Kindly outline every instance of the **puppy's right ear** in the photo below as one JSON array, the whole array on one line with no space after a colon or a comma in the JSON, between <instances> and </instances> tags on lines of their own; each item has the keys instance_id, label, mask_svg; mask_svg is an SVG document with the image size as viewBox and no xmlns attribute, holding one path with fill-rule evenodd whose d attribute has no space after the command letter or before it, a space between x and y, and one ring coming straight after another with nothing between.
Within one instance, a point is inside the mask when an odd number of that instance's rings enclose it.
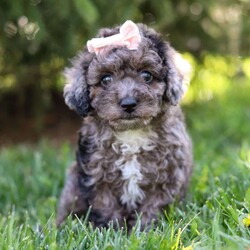
<instances>
[{"instance_id":1,"label":"puppy's right ear","mask_svg":"<svg viewBox=\"0 0 250 250\"><path fill-rule=\"evenodd\" d=\"M88 113L91 109L89 97L89 93L88 86L86 80L86 73L88 66L90 62L89 54L86 52L81 54L76 58L72 61L72 67L70 68L66 68L64 72L64 75L66 80L66 84L64 88L64 94L65 102L70 108L71 109L75 110L80 116L87 116Z\"/></svg>"}]
</instances>

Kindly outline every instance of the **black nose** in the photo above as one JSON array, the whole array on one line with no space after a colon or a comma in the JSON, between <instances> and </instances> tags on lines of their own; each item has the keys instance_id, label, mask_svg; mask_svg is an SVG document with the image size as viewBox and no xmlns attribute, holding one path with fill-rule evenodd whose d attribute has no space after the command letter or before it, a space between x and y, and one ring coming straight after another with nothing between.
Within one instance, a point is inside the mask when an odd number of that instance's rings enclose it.
<instances>
[{"instance_id":1,"label":"black nose","mask_svg":"<svg viewBox=\"0 0 250 250\"><path fill-rule=\"evenodd\" d=\"M123 110L128 113L132 113L135 109L137 105L137 101L133 98L131 97L127 97L123 99L122 98L120 105Z\"/></svg>"}]
</instances>

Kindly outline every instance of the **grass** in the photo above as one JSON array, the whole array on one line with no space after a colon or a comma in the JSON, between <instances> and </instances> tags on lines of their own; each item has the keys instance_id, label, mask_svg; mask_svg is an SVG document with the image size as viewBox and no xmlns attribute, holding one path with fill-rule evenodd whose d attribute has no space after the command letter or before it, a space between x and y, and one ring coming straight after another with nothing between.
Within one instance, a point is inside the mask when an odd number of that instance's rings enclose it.
<instances>
[{"instance_id":1,"label":"grass","mask_svg":"<svg viewBox=\"0 0 250 250\"><path fill-rule=\"evenodd\" d=\"M68 219L65 225L59 230L55 228L55 214L58 197L63 184L65 171L74 158L74 149L68 144L64 144L57 148L53 147L49 142L43 141L34 147L21 145L9 148L1 149L0 154L0 249L131 249L172 249L250 249L250 229L245 221L250 211L250 101L249 94L250 88L242 85L234 85L222 97L190 104L184 107L189 130L194 142L194 149L195 167L189 192L185 203L172 205L159 220L158 228L143 232L138 231L140 221L129 236L126 232L126 229L114 230L112 225L107 229L94 229L85 221Z\"/></svg>"}]
</instances>

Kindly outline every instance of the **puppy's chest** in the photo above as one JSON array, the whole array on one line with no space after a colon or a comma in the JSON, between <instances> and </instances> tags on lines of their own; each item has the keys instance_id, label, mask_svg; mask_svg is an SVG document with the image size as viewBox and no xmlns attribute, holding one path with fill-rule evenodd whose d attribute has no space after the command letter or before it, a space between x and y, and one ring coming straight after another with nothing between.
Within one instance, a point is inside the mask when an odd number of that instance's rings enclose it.
<instances>
[{"instance_id":1,"label":"puppy's chest","mask_svg":"<svg viewBox=\"0 0 250 250\"><path fill-rule=\"evenodd\" d=\"M115 168L121 171L121 177L123 181L122 192L120 199L121 203L125 205L131 209L136 208L136 203L142 201L145 196L145 194L141 188L140 185L145 177L143 174L143 168L147 168L147 158L142 158L142 154L151 154L156 147L156 142L158 137L156 133L150 130L146 131L138 130L133 130L116 134L116 141L112 145L113 149L119 157L117 159L115 163Z\"/></svg>"}]
</instances>

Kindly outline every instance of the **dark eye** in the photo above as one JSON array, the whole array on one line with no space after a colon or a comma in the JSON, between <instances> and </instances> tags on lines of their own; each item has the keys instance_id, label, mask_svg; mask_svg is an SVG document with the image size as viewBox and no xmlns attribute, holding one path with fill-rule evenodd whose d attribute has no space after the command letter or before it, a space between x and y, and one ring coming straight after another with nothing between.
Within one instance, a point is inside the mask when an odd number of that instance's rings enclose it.
<instances>
[{"instance_id":1,"label":"dark eye","mask_svg":"<svg viewBox=\"0 0 250 250\"><path fill-rule=\"evenodd\" d=\"M101 79L100 83L104 86L105 86L112 82L113 80L113 78L111 74L108 74L104 75Z\"/></svg>"},{"instance_id":2,"label":"dark eye","mask_svg":"<svg viewBox=\"0 0 250 250\"><path fill-rule=\"evenodd\" d=\"M146 82L144 83L150 84L151 83L153 79L153 76L150 72L146 71L142 71L140 74L141 78Z\"/></svg>"}]
</instances>

